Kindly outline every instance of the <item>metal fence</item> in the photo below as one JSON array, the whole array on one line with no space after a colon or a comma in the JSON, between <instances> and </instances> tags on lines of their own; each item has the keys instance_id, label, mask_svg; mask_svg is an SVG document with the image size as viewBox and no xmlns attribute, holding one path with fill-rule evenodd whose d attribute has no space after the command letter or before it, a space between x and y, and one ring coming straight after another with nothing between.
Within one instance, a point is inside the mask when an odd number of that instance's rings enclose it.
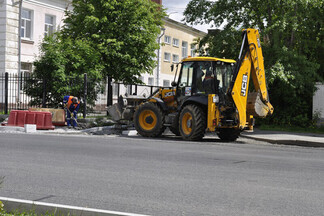
<instances>
[{"instance_id":1,"label":"metal fence","mask_svg":"<svg viewBox=\"0 0 324 216\"><path fill-rule=\"evenodd\" d=\"M0 73L0 114L8 114L12 110L26 110L32 107L46 107L46 95L48 96L46 89L46 82L40 79L31 78L27 73L22 76L18 76L17 74ZM99 95L94 107L87 107L87 88L94 86L88 84L92 81L88 79L86 74L84 74L84 84L83 82L84 90L82 95L75 95L82 99L82 114L84 119L89 112L103 113L107 113L107 107L118 101L117 100L120 95L138 95L146 97L150 96L153 92L159 88L159 86L145 85L127 84L114 82L108 78L105 82L104 80L105 86L104 91ZM38 105L31 105L32 97L26 94L25 90L28 86L31 79L34 82L38 82L39 86L43 86L42 99Z\"/></svg>"},{"instance_id":2,"label":"metal fence","mask_svg":"<svg viewBox=\"0 0 324 216\"><path fill-rule=\"evenodd\" d=\"M3 73L1 74L0 75L0 113L2 113L6 114L12 110L25 110L31 107L38 107L36 106L30 106L29 101L33 98L25 94L24 90L27 84L28 74L21 75L19 76L16 74ZM39 82L43 82L40 79Z\"/></svg>"}]
</instances>

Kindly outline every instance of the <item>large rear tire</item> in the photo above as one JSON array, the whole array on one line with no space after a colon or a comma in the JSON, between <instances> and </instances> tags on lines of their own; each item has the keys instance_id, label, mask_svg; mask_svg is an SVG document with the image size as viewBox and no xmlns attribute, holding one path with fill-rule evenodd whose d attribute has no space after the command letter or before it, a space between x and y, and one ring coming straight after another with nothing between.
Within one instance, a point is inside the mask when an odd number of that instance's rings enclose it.
<instances>
[{"instance_id":1,"label":"large rear tire","mask_svg":"<svg viewBox=\"0 0 324 216\"><path fill-rule=\"evenodd\" d=\"M157 104L151 102L147 102L145 103L140 105L134 114L134 124L136 129L139 134L145 137L157 137L161 135L164 131L165 130L164 121L164 115L162 111L158 106Z\"/></svg>"},{"instance_id":2,"label":"large rear tire","mask_svg":"<svg viewBox=\"0 0 324 216\"><path fill-rule=\"evenodd\" d=\"M196 105L191 104L193 105L188 105L183 108L180 114L179 121L179 130L181 135L184 140L196 141L202 139L205 133L206 125L206 115L202 108Z\"/></svg>"},{"instance_id":3,"label":"large rear tire","mask_svg":"<svg viewBox=\"0 0 324 216\"><path fill-rule=\"evenodd\" d=\"M239 129L231 128L220 128L218 132L217 133L218 137L223 141L228 142L236 141L236 140L239 136L241 131Z\"/></svg>"}]
</instances>

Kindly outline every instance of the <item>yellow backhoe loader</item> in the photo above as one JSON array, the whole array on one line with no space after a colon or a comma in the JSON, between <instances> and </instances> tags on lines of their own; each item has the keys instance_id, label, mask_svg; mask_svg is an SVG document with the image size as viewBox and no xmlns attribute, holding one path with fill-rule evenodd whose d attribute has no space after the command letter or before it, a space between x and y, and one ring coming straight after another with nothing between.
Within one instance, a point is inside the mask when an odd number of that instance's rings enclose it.
<instances>
[{"instance_id":1,"label":"yellow backhoe loader","mask_svg":"<svg viewBox=\"0 0 324 216\"><path fill-rule=\"evenodd\" d=\"M156 137L161 135L168 126L175 135L181 135L184 140L201 140L206 132L216 132L220 139L224 141L235 141L239 136L241 131L245 129L253 130L254 117L263 117L273 113L273 108L269 101L266 83L264 67L264 61L261 48L259 32L255 29L246 29L242 31L243 39L238 61L211 57L190 57L183 59L180 63L175 65L176 69L175 79L178 77L177 81L173 81L170 88L160 88L147 98L129 98L126 107L122 100L107 109L115 120L120 120L125 119L133 121L136 129L139 134L146 137ZM249 85L251 78L254 85L254 92L249 91ZM176 75L180 67L179 76Z\"/></svg>"}]
</instances>

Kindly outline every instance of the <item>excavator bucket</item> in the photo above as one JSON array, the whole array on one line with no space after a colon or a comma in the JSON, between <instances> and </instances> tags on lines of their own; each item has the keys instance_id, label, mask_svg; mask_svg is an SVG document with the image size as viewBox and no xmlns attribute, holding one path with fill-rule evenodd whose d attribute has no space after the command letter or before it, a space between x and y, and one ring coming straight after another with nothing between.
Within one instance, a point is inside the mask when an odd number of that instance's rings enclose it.
<instances>
[{"instance_id":1,"label":"excavator bucket","mask_svg":"<svg viewBox=\"0 0 324 216\"><path fill-rule=\"evenodd\" d=\"M258 92L251 92L248 94L247 103L247 116L252 115L256 117L266 117L269 113L270 111L268 106L262 102L261 98L261 94Z\"/></svg>"},{"instance_id":2,"label":"excavator bucket","mask_svg":"<svg viewBox=\"0 0 324 216\"><path fill-rule=\"evenodd\" d=\"M122 113L123 111L119 103L115 103L115 104L109 107L108 106L108 111L114 121L118 121L122 119Z\"/></svg>"}]
</instances>

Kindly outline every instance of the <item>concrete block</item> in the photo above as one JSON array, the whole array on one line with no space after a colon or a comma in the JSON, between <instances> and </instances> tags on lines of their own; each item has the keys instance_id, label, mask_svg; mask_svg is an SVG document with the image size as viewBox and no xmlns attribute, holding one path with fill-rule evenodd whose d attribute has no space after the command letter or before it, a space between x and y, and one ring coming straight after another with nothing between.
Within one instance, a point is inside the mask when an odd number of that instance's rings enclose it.
<instances>
[{"instance_id":1,"label":"concrete block","mask_svg":"<svg viewBox=\"0 0 324 216\"><path fill-rule=\"evenodd\" d=\"M11 19L17 19L18 21L19 17L19 13L17 12L15 13L8 13L6 14L6 18Z\"/></svg>"},{"instance_id":2,"label":"concrete block","mask_svg":"<svg viewBox=\"0 0 324 216\"><path fill-rule=\"evenodd\" d=\"M18 35L18 27L11 26L7 25L6 28L7 33L13 33Z\"/></svg>"},{"instance_id":3,"label":"concrete block","mask_svg":"<svg viewBox=\"0 0 324 216\"><path fill-rule=\"evenodd\" d=\"M13 55L6 55L6 58L5 58L7 62L17 62L18 61L18 57Z\"/></svg>"},{"instance_id":4,"label":"concrete block","mask_svg":"<svg viewBox=\"0 0 324 216\"><path fill-rule=\"evenodd\" d=\"M34 124L25 124L24 126L26 134L27 133L32 133L36 132L36 125Z\"/></svg>"},{"instance_id":5,"label":"concrete block","mask_svg":"<svg viewBox=\"0 0 324 216\"><path fill-rule=\"evenodd\" d=\"M9 25L10 26L17 27L18 29L19 25L19 20L17 19L7 19L5 24Z\"/></svg>"},{"instance_id":6,"label":"concrete block","mask_svg":"<svg viewBox=\"0 0 324 216\"><path fill-rule=\"evenodd\" d=\"M18 49L18 42L14 41L6 41L6 47L11 48Z\"/></svg>"},{"instance_id":7,"label":"concrete block","mask_svg":"<svg viewBox=\"0 0 324 216\"><path fill-rule=\"evenodd\" d=\"M13 72L17 72L18 67L18 63L16 62L6 62L6 72L10 72L9 73L11 72L10 70L14 71Z\"/></svg>"},{"instance_id":8,"label":"concrete block","mask_svg":"<svg viewBox=\"0 0 324 216\"><path fill-rule=\"evenodd\" d=\"M126 130L128 131L123 131L122 134L128 136L137 136L138 134L136 130Z\"/></svg>"},{"instance_id":9,"label":"concrete block","mask_svg":"<svg viewBox=\"0 0 324 216\"><path fill-rule=\"evenodd\" d=\"M18 33L14 33L6 32L6 39L12 41L17 41L18 44Z\"/></svg>"}]
</instances>

